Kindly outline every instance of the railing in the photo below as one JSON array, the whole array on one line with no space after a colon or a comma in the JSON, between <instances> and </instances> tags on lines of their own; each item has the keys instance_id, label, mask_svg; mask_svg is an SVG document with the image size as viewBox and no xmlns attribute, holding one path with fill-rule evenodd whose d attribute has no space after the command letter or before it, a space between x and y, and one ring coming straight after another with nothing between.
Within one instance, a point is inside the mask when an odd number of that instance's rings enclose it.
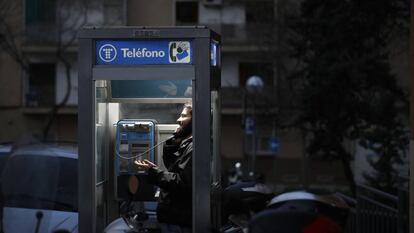
<instances>
[{"instance_id":1,"label":"railing","mask_svg":"<svg viewBox=\"0 0 414 233\"><path fill-rule=\"evenodd\" d=\"M345 233L407 233L409 220L408 213L408 190L403 185L399 186L397 195L393 195L368 186L359 184L357 187L357 198L355 199L343 195L341 196L345 199L353 206L350 211L345 231Z\"/></svg>"}]
</instances>

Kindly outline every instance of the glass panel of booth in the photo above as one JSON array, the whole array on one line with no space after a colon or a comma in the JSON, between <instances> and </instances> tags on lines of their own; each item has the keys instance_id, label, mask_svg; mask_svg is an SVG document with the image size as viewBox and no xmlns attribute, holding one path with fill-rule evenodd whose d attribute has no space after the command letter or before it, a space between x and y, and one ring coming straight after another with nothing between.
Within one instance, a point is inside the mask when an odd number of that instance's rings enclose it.
<instances>
[{"instance_id":1,"label":"glass panel of booth","mask_svg":"<svg viewBox=\"0 0 414 233\"><path fill-rule=\"evenodd\" d=\"M96 82L96 98L95 113L96 111L95 118L95 136L96 140L95 149L95 154L96 176L96 184L103 182L105 178L104 175L104 162L103 157L105 146L105 140L104 127L106 123L107 109L107 105L106 100L107 98L106 81L102 80Z\"/></svg>"},{"instance_id":2,"label":"glass panel of booth","mask_svg":"<svg viewBox=\"0 0 414 233\"><path fill-rule=\"evenodd\" d=\"M108 106L107 99L108 95L107 88L107 82L103 80L95 81L95 97L96 101L95 106L95 165L96 201L96 222L97 230L99 231L103 230L105 219L105 213L106 207L104 199L104 185L107 180L105 168L105 154L107 153L106 148L107 141L106 139L105 126L107 123L107 118Z\"/></svg>"},{"instance_id":3,"label":"glass panel of booth","mask_svg":"<svg viewBox=\"0 0 414 233\"><path fill-rule=\"evenodd\" d=\"M192 90L191 80L95 80L96 105L95 103L96 111L95 117L96 129L95 159L96 163L96 182L97 184L105 180L105 171L102 170L105 162L104 154L108 153L110 140L115 140L115 133L114 128L118 122L123 119L134 119L138 120L143 119L153 121L156 126L161 124L161 131L157 134L164 134L163 128L172 128L162 125L169 124L176 125L176 120L181 110L183 103L191 102ZM108 134L113 136L108 138ZM106 129L105 126L111 126ZM121 147L126 147L122 144Z\"/></svg>"},{"instance_id":4,"label":"glass panel of booth","mask_svg":"<svg viewBox=\"0 0 414 233\"><path fill-rule=\"evenodd\" d=\"M212 154L211 159L211 173L212 193L211 200L212 221L213 227L219 228L221 224L221 205L220 198L221 172L221 167L220 144L220 139L219 141L221 131L220 124L221 126L220 115L221 103L220 98L220 94L219 90L212 90L211 93L211 142L211 150Z\"/></svg>"},{"instance_id":5,"label":"glass panel of booth","mask_svg":"<svg viewBox=\"0 0 414 233\"><path fill-rule=\"evenodd\" d=\"M163 169L165 168L162 159L162 146L164 141L170 137L178 126L176 121L183 108L183 104L192 101L192 82L189 78L182 80L95 80L95 140L96 190L97 224L99 224L100 211L114 211L109 209L105 210L105 199L111 198L120 203L124 201L141 201L154 203L156 187L150 186L145 187L145 171L139 170L134 164L135 158L151 160ZM139 181L139 190L134 193L130 186L131 176L136 176ZM112 194L102 195L101 191L106 189ZM100 185L108 186L101 190ZM154 206L150 210L155 211Z\"/></svg>"}]
</instances>

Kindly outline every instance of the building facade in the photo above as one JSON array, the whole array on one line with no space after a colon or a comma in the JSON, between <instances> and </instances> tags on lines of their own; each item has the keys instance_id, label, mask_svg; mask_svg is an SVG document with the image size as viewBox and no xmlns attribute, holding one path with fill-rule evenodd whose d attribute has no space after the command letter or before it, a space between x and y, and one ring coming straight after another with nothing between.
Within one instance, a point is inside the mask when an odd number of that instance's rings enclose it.
<instances>
[{"instance_id":1,"label":"building facade","mask_svg":"<svg viewBox=\"0 0 414 233\"><path fill-rule=\"evenodd\" d=\"M222 141L223 175L232 171L236 162L240 162L246 173L253 171L266 177L267 183L285 187L310 186L316 184L330 186L335 185L346 186L346 178L337 170L342 170L341 165L334 162L308 160L305 151L306 139L301 131L284 128L296 115L295 104L291 97L291 88L285 77L293 67L286 48L286 12L297 10L299 1L276 0L153 0L149 2L145 0L116 0L72 1L70 6L63 1L43 0L22 0L14 2L10 0L11 8L0 16L6 19L13 33L8 34L6 28L2 33L0 39L2 50L0 54L0 111L1 121L0 142L13 142L32 135L37 138L58 141L77 141L77 82L77 54L76 31L84 25L105 26L177 26L206 25L222 35L221 57L222 77ZM247 80L252 76L260 76L264 82L259 92L249 92L246 88ZM276 141L278 146L274 148L271 143ZM398 66L406 65L395 60ZM406 80L402 77L401 82L405 85ZM406 77L405 73L396 76ZM400 67L397 71L405 70Z\"/></svg>"},{"instance_id":2,"label":"building facade","mask_svg":"<svg viewBox=\"0 0 414 233\"><path fill-rule=\"evenodd\" d=\"M20 1L2 1L2 11L0 16L2 19L0 63L0 71L1 99L0 103L1 119L0 143L14 142L28 138L36 138L40 140L57 141L68 141L77 142L77 48L76 37L78 29L86 25L125 25L125 1L96 0L92 1L80 1L22 0Z\"/></svg>"}]
</instances>

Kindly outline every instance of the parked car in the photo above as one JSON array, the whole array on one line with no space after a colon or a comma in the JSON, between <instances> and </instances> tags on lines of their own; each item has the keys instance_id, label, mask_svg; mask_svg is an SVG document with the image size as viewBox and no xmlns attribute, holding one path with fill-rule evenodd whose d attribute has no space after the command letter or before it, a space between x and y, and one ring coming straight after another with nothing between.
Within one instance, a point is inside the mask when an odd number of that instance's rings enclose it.
<instances>
[{"instance_id":1,"label":"parked car","mask_svg":"<svg viewBox=\"0 0 414 233\"><path fill-rule=\"evenodd\" d=\"M11 153L12 145L10 144L0 144L0 174L2 173L4 166L6 163Z\"/></svg>"},{"instance_id":2,"label":"parked car","mask_svg":"<svg viewBox=\"0 0 414 233\"><path fill-rule=\"evenodd\" d=\"M0 182L1 182L2 232L9 233L43 233L66 232L78 232L78 203L77 198L78 188L77 181L78 167L77 163L78 159L77 146L61 146L53 145L37 144L21 146L13 149L4 166Z\"/></svg>"}]
</instances>

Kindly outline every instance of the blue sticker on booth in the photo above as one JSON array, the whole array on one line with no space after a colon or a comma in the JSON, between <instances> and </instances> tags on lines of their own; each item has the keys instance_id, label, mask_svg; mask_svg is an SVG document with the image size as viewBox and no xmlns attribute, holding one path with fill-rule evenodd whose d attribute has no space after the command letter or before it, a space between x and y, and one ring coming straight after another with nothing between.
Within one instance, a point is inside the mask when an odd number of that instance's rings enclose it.
<instances>
[{"instance_id":1,"label":"blue sticker on booth","mask_svg":"<svg viewBox=\"0 0 414 233\"><path fill-rule=\"evenodd\" d=\"M136 65L159 64L192 64L192 48L191 41L184 41L176 40L172 41L168 40L142 41L123 41L99 40L96 43L96 64L101 65Z\"/></svg>"}]
</instances>

